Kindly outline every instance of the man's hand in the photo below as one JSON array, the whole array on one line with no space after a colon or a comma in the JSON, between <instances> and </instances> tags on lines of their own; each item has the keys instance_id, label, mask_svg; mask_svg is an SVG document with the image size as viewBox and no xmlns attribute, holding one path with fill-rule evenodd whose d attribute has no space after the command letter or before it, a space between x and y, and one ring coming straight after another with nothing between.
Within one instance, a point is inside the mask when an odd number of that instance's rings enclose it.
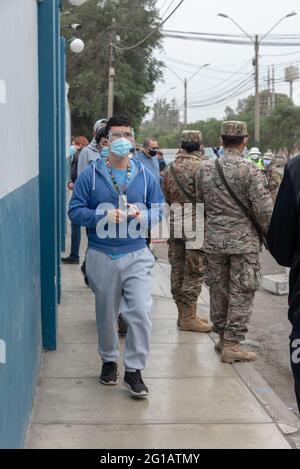
<instances>
[{"instance_id":1,"label":"man's hand","mask_svg":"<svg viewBox=\"0 0 300 469\"><path fill-rule=\"evenodd\" d=\"M67 185L67 186L69 190L73 190L74 186L74 183L71 181L69 181Z\"/></svg>"},{"instance_id":2,"label":"man's hand","mask_svg":"<svg viewBox=\"0 0 300 469\"><path fill-rule=\"evenodd\" d=\"M139 218L141 216L141 212L139 208L136 205L132 204L128 204L128 209L127 211L128 215L134 218Z\"/></svg>"},{"instance_id":3,"label":"man's hand","mask_svg":"<svg viewBox=\"0 0 300 469\"><path fill-rule=\"evenodd\" d=\"M114 210L109 210L107 214L108 219L110 222L118 224L122 222L126 219L127 215L126 213L119 209L112 209Z\"/></svg>"}]
</instances>

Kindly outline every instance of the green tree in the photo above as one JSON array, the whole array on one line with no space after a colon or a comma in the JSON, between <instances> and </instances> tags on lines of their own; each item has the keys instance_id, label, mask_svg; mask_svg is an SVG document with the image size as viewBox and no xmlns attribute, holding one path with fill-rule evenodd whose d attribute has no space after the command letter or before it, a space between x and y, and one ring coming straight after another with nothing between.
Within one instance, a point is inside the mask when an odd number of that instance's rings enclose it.
<instances>
[{"instance_id":1,"label":"green tree","mask_svg":"<svg viewBox=\"0 0 300 469\"><path fill-rule=\"evenodd\" d=\"M262 109L260 122L261 138L261 150L264 151L271 147L275 152L282 148L287 148L290 152L294 146L300 144L300 130L299 126L300 112L300 107L294 105L290 98L283 94L275 94L275 106L273 110L268 112ZM239 101L236 109L235 114L231 114L231 118L246 121L248 126L249 138L249 147L254 145L254 115L255 97L252 95ZM260 94L262 98L264 92Z\"/></svg>"},{"instance_id":2,"label":"green tree","mask_svg":"<svg viewBox=\"0 0 300 469\"><path fill-rule=\"evenodd\" d=\"M68 51L67 68L67 79L70 86L69 97L72 119L72 134L90 135L93 123L99 118L106 117L107 111L108 70L110 32L112 18L116 18L116 34L120 37L120 41L115 45L122 49L135 44L152 32L159 23L159 16L154 0L125 0L101 2L97 0L91 0L80 7L74 8L65 5L62 16L62 22L63 34L69 38L73 35L64 26L73 23L82 23L82 29L78 35L85 41L85 48L83 53L76 55ZM155 83L161 78L161 64L153 56L154 49L160 46L161 34L158 29L137 47L128 50L115 49L115 67L116 71L114 93L114 114L126 114L132 121L135 128L139 127L142 119L148 111L145 101L145 97L154 91Z\"/></svg>"}]
</instances>

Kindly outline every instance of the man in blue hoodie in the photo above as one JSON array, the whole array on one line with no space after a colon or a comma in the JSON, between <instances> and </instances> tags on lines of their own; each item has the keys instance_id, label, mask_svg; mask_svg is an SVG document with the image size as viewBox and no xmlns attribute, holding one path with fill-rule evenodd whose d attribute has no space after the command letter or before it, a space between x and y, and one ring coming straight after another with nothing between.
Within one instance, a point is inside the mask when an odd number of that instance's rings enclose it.
<instances>
[{"instance_id":1,"label":"man in blue hoodie","mask_svg":"<svg viewBox=\"0 0 300 469\"><path fill-rule=\"evenodd\" d=\"M155 263L153 255L147 247L145 237L149 228L159 222L162 216L164 199L159 184L148 169L139 162L128 157L134 145L134 135L129 120L122 116L114 116L108 120L106 128L109 145L109 153L107 161L99 159L83 171L76 182L69 208L69 215L71 222L88 227L88 247L86 269L89 283L96 296L96 314L98 334L98 350L103 362L100 378L100 382L107 385L115 385L118 381L117 365L119 356L116 323L122 296L126 303L126 309L122 314L128 326L128 332L126 337L124 359L125 369L124 384L135 397L146 397L149 393L140 373L145 366L149 352L151 327L150 315L152 304L152 278L151 271Z\"/></svg>"}]
</instances>

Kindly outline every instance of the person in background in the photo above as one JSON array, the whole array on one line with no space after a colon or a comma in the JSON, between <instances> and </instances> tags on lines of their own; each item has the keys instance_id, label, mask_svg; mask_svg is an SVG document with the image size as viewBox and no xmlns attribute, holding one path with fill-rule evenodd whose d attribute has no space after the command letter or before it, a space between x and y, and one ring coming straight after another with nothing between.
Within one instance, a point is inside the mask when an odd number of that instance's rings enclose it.
<instances>
[{"instance_id":1,"label":"person in background","mask_svg":"<svg viewBox=\"0 0 300 469\"><path fill-rule=\"evenodd\" d=\"M166 163L163 154L163 152L159 150L157 152L157 157L159 165L160 176L163 178L166 167Z\"/></svg>"},{"instance_id":2,"label":"person in background","mask_svg":"<svg viewBox=\"0 0 300 469\"><path fill-rule=\"evenodd\" d=\"M249 151L249 152L246 158L244 159L251 161L256 167L262 171L264 170L264 167L263 162L261 156L262 155L260 151L257 147L252 147Z\"/></svg>"},{"instance_id":3,"label":"person in background","mask_svg":"<svg viewBox=\"0 0 300 469\"><path fill-rule=\"evenodd\" d=\"M280 183L282 179L282 175L279 173L275 167L275 160L274 155L271 150L269 150L264 154L263 158L264 172L266 176L268 184L268 186L273 202L274 204L275 202Z\"/></svg>"},{"instance_id":4,"label":"person in background","mask_svg":"<svg viewBox=\"0 0 300 469\"><path fill-rule=\"evenodd\" d=\"M156 139L152 137L148 137L144 142L143 146L143 150L134 154L134 159L141 162L153 175L158 183L161 184L161 180L159 164L157 157L157 153L159 149L159 145ZM149 229L147 241L147 245L150 249L151 239L151 233Z\"/></svg>"},{"instance_id":5,"label":"person in background","mask_svg":"<svg viewBox=\"0 0 300 469\"><path fill-rule=\"evenodd\" d=\"M153 175L156 179L159 184L160 181L160 173L159 162L157 158L157 154L159 147L157 140L151 137L146 139L143 145L143 150L135 153L134 159L141 162Z\"/></svg>"},{"instance_id":6,"label":"person in background","mask_svg":"<svg viewBox=\"0 0 300 469\"><path fill-rule=\"evenodd\" d=\"M107 159L109 152L108 142L106 132L105 127L103 127L99 129L95 137L95 141L98 146L99 146L100 152L100 157L104 159L105 160Z\"/></svg>"},{"instance_id":7,"label":"person in background","mask_svg":"<svg viewBox=\"0 0 300 469\"><path fill-rule=\"evenodd\" d=\"M290 337L290 360L295 382L295 390L298 408L300 413L300 180L299 176L300 172L300 155L290 160L285 169L283 179L278 192L269 228L267 240L270 252L275 259L280 265L291 268L289 277L288 318L292 326L292 331Z\"/></svg>"},{"instance_id":8,"label":"person in background","mask_svg":"<svg viewBox=\"0 0 300 469\"><path fill-rule=\"evenodd\" d=\"M79 264L79 253L81 238L81 227L72 223L71 224L71 251L69 256L61 259L62 262L66 264ZM83 148L89 144L87 139L83 136L75 138L72 142L74 146L75 152L71 161L71 169L70 180L68 183L68 189L73 190L75 182L77 178L77 172L78 160Z\"/></svg>"},{"instance_id":9,"label":"person in background","mask_svg":"<svg viewBox=\"0 0 300 469\"><path fill-rule=\"evenodd\" d=\"M91 143L82 151L80 157L78 161L78 177L82 171L94 161L100 158L100 153L101 149L100 145L96 142L95 138L98 132L101 128L105 128L108 119L100 119L94 124L93 131L93 139Z\"/></svg>"},{"instance_id":10,"label":"person in background","mask_svg":"<svg viewBox=\"0 0 300 469\"><path fill-rule=\"evenodd\" d=\"M194 230L196 226L197 209L196 204L196 191L195 182L197 173L206 159L199 151L202 138L200 130L183 130L181 136L181 146L173 162L167 167L163 181L163 189L166 201L170 206L170 232L168 256L171 267L171 293L176 304L178 312L177 325L181 330L197 332L210 332L212 328L206 317L197 315L197 301L201 292L205 267L205 255L202 249L202 242L194 239L193 235L186 233L188 225ZM172 204L179 205L183 208L178 214L172 208ZM182 225L182 233L180 237L176 233L176 224L178 232L179 225Z\"/></svg>"}]
</instances>

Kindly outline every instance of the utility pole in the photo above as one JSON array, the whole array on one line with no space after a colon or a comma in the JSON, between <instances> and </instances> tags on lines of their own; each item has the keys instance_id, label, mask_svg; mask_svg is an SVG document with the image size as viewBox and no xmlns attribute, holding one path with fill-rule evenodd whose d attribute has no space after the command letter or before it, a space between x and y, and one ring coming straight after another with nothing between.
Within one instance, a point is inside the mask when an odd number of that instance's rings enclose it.
<instances>
[{"instance_id":1,"label":"utility pole","mask_svg":"<svg viewBox=\"0 0 300 469\"><path fill-rule=\"evenodd\" d=\"M255 144L258 145L260 144L260 113L259 80L259 44L258 35L255 35L255 57L254 61L255 71Z\"/></svg>"},{"instance_id":2,"label":"utility pole","mask_svg":"<svg viewBox=\"0 0 300 469\"><path fill-rule=\"evenodd\" d=\"M184 82L184 126L188 125L187 124L187 80L185 77Z\"/></svg>"},{"instance_id":3,"label":"utility pole","mask_svg":"<svg viewBox=\"0 0 300 469\"><path fill-rule=\"evenodd\" d=\"M275 98L276 100L275 91L275 68L273 63L272 68L272 112L275 108Z\"/></svg>"},{"instance_id":4,"label":"utility pole","mask_svg":"<svg viewBox=\"0 0 300 469\"><path fill-rule=\"evenodd\" d=\"M108 89L108 99L107 118L110 118L113 114L113 107L114 89L115 67L115 52L114 47L116 36L116 21L113 17L112 22L110 35L109 54L109 66Z\"/></svg>"},{"instance_id":5,"label":"utility pole","mask_svg":"<svg viewBox=\"0 0 300 469\"><path fill-rule=\"evenodd\" d=\"M271 114L272 106L272 102L271 85L271 81L270 68L268 65L268 75L267 80L268 86L267 103L267 114L269 115Z\"/></svg>"},{"instance_id":6,"label":"utility pole","mask_svg":"<svg viewBox=\"0 0 300 469\"><path fill-rule=\"evenodd\" d=\"M227 15L223 13L218 13L218 16L228 19L233 23L254 43L255 47L255 57L253 61L253 65L255 66L255 142L257 146L259 146L260 140L260 113L259 90L259 45L271 32L276 27L284 20L298 14L294 11L292 11L281 18L264 34L260 40L258 40L258 35L255 35L255 42L253 39L234 19Z\"/></svg>"}]
</instances>

